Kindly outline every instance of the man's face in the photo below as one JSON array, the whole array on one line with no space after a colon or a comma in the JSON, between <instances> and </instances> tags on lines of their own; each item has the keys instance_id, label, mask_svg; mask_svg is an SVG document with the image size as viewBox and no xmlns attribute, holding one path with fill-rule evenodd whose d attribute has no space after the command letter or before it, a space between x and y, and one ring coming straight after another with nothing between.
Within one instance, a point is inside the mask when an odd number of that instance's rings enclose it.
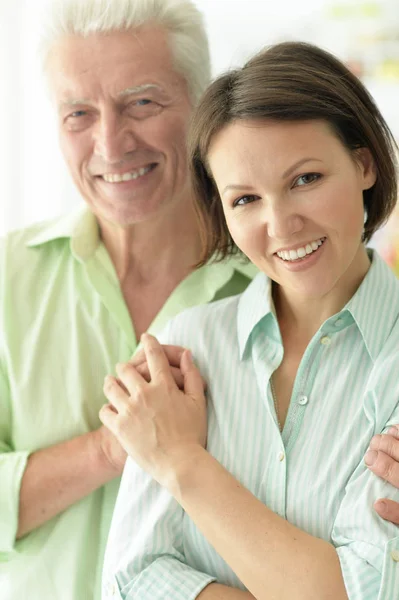
<instances>
[{"instance_id":1,"label":"man's face","mask_svg":"<svg viewBox=\"0 0 399 600\"><path fill-rule=\"evenodd\" d=\"M192 107L184 78L176 72L165 32L159 28L152 27L134 32L115 32L107 34L96 34L89 37L69 36L60 40L52 50L48 63L50 83L57 104L61 148L73 179L82 196L99 219L124 227L158 217L167 212L179 210L180 202L186 201L189 184L186 163L186 133Z\"/></svg>"}]
</instances>

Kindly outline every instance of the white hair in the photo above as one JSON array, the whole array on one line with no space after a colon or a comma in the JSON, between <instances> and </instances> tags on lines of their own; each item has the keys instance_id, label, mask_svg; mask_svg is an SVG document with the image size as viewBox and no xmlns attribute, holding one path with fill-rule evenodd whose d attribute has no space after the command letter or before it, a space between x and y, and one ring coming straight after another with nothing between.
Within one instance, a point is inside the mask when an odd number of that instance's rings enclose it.
<instances>
[{"instance_id":1,"label":"white hair","mask_svg":"<svg viewBox=\"0 0 399 600\"><path fill-rule=\"evenodd\" d=\"M53 46L60 38L69 35L77 35L85 37L91 34L118 31L135 30L147 24L161 26L168 32L175 69L185 78L192 101L196 103L210 81L210 61L208 41L202 14L191 0L51 0L44 16L44 29L40 49L45 64Z\"/></svg>"}]
</instances>

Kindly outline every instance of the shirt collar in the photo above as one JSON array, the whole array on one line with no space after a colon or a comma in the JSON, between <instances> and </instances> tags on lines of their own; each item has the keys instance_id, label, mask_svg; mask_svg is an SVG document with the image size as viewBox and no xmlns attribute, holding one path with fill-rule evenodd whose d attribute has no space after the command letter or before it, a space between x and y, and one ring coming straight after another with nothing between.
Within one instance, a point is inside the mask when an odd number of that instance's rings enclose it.
<instances>
[{"instance_id":1,"label":"shirt collar","mask_svg":"<svg viewBox=\"0 0 399 600\"><path fill-rule=\"evenodd\" d=\"M355 322L363 338L366 347L371 359L375 361L399 316L399 282L391 270L376 252L372 250L368 250L371 261L371 265L363 281L354 295L343 309L339 315L347 318L342 319L343 327ZM241 296L238 307L237 321L240 356L242 358L251 335L256 326L268 316L275 322L275 309L272 297L272 281L265 275L260 272ZM336 314L324 323L321 329L327 331L338 318ZM376 319L371 318L371 310L376 315L382 315L381 319L376 327ZM274 329L269 329L271 336Z\"/></svg>"},{"instance_id":2,"label":"shirt collar","mask_svg":"<svg viewBox=\"0 0 399 600\"><path fill-rule=\"evenodd\" d=\"M65 238L70 240L70 245L72 253L78 260L84 261L91 257L97 249L100 243L99 227L95 215L85 206L80 206L78 209L64 216L50 222L45 223L41 229L31 238L27 242L27 247L37 247L55 240Z\"/></svg>"},{"instance_id":3,"label":"shirt collar","mask_svg":"<svg viewBox=\"0 0 399 600\"><path fill-rule=\"evenodd\" d=\"M374 250L369 250L371 265L366 276L356 292L342 312L347 311L351 314L364 340L368 352L372 360L375 361L398 318L399 312L399 282L383 259ZM376 325L376 318L371 318L371 311L380 317Z\"/></svg>"},{"instance_id":4,"label":"shirt collar","mask_svg":"<svg viewBox=\"0 0 399 600\"><path fill-rule=\"evenodd\" d=\"M237 321L239 350L241 359L242 359L250 337L256 326L265 318L269 315L275 317L275 309L272 294L272 282L264 273L259 273L243 293L240 298L238 306Z\"/></svg>"}]
</instances>

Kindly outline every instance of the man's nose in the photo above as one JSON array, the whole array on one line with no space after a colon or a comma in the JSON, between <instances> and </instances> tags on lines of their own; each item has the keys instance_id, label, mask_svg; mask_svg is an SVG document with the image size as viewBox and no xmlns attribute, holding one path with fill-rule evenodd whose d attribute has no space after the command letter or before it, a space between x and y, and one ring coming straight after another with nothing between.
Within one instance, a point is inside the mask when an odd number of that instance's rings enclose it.
<instances>
[{"instance_id":1,"label":"man's nose","mask_svg":"<svg viewBox=\"0 0 399 600\"><path fill-rule=\"evenodd\" d=\"M128 153L132 152L138 148L138 140L130 121L129 122L121 116L113 114L102 118L98 122L94 134L94 151L95 155L101 158L105 163L113 164L122 161Z\"/></svg>"}]
</instances>

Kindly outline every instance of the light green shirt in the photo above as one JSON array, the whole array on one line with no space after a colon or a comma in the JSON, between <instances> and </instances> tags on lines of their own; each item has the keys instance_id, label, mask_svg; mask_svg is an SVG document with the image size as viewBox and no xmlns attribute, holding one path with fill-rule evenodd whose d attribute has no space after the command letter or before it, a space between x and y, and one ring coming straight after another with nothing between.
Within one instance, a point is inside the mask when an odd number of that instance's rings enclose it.
<instances>
[{"instance_id":1,"label":"light green shirt","mask_svg":"<svg viewBox=\"0 0 399 600\"><path fill-rule=\"evenodd\" d=\"M271 510L301 529L334 545L339 558L349 600L397 600L399 596L399 530L396 526L380 518L371 506L376 499L387 496L399 502L399 491L371 473L364 463L364 456L372 436L399 422L399 282L379 256L374 253L369 271L358 290L342 311L325 321L312 339L303 356L296 376L283 433L279 431L269 381L283 359L283 344L272 301L270 280L261 272L242 295L187 311L172 320L160 337L161 341L189 347L208 385L208 450L218 461ZM214 580L233 587L244 588L242 583L171 496L128 458L123 475L110 532L104 567L103 600L194 600L204 587ZM281 569L289 574L289 566L282 564Z\"/></svg>"},{"instance_id":2,"label":"light green shirt","mask_svg":"<svg viewBox=\"0 0 399 600\"><path fill-rule=\"evenodd\" d=\"M117 362L126 360L134 353L137 343L129 314L110 258L99 238L97 222L92 214L85 209L80 209L72 215L10 234L1 242L0 255L0 599L6 600L91 600L100 598L100 581L103 553L119 482L115 480L79 502L20 540L16 540L20 485L29 454L37 450L69 439L99 427L98 411L106 400L102 392L104 376L113 372ZM150 331L156 332L172 317L184 308L243 291L255 270L234 260L205 266L190 275L177 287L151 325Z\"/></svg>"}]
</instances>

